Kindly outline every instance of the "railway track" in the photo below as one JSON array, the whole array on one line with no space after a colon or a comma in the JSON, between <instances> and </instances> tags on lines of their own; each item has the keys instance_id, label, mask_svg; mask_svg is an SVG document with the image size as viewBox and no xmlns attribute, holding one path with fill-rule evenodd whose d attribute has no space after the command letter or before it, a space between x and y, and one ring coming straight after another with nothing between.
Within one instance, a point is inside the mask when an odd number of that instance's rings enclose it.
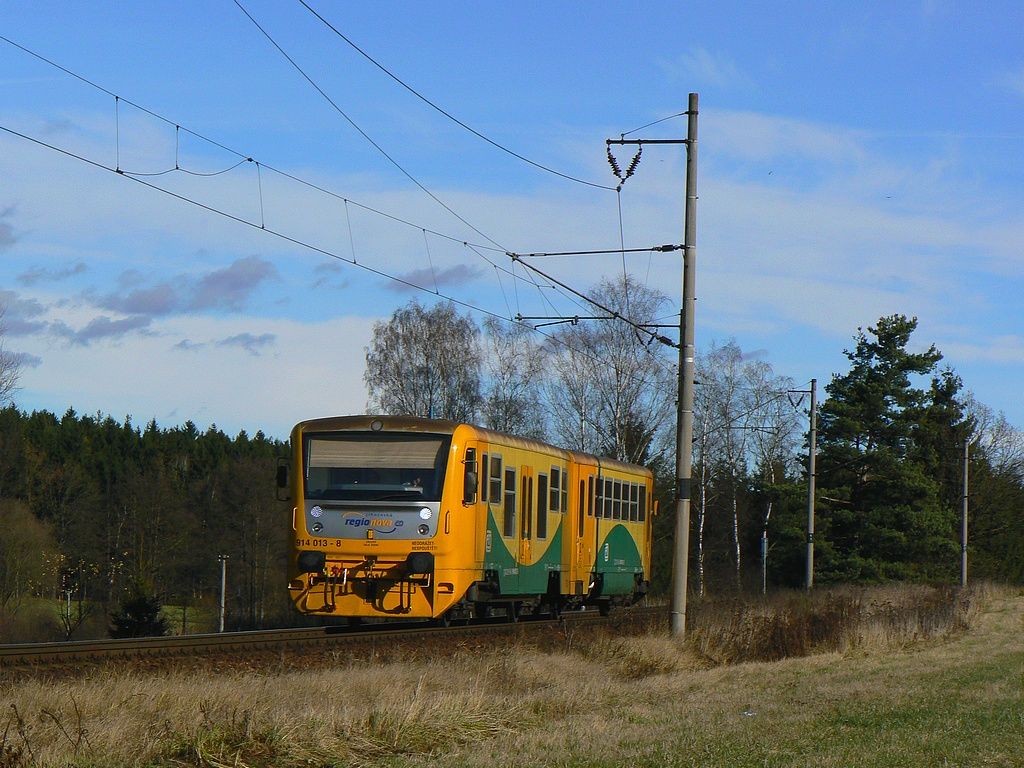
<instances>
[{"instance_id":1,"label":"railway track","mask_svg":"<svg viewBox=\"0 0 1024 768\"><path fill-rule=\"evenodd\" d=\"M120 662L138 664L148 668L159 666L181 666L182 659L192 664L213 661L230 668L260 665L270 657L300 666L301 658L312 656L322 659L373 657L413 650L417 656L454 646L488 646L501 637L566 636L570 633L603 628L626 634L665 622L667 615L665 608L633 607L602 618L597 611L565 613L558 620L545 617L527 618L515 623L490 620L446 627L433 626L424 622L353 627L317 627L178 636L27 644L0 645L0 675L7 678L73 669L80 672Z\"/></svg>"}]
</instances>

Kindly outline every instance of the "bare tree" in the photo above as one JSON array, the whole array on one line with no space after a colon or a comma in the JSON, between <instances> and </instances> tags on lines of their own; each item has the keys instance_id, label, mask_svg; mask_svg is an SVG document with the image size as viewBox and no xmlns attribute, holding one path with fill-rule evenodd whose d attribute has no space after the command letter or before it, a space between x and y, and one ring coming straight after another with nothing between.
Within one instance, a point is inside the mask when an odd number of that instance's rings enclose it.
<instances>
[{"instance_id":1,"label":"bare tree","mask_svg":"<svg viewBox=\"0 0 1024 768\"><path fill-rule=\"evenodd\" d=\"M669 447L675 409L675 374L662 356L663 350L629 324L617 319L591 321L564 329L548 347L551 380L548 390L553 429L563 443L585 450L607 454L621 460L643 463L665 454ZM589 292L602 304L635 323L653 323L667 299L661 294L626 277L615 281L604 281Z\"/></svg>"},{"instance_id":2,"label":"bare tree","mask_svg":"<svg viewBox=\"0 0 1024 768\"><path fill-rule=\"evenodd\" d=\"M1008 421L1003 412L996 413L988 406L976 399L969 391L964 397L964 410L975 423L973 438L994 470L1003 473L1015 473L1024 478L1024 432L1012 426Z\"/></svg>"},{"instance_id":3,"label":"bare tree","mask_svg":"<svg viewBox=\"0 0 1024 768\"><path fill-rule=\"evenodd\" d=\"M551 377L547 392L553 430L563 443L582 450L640 464L665 456L670 449L675 410L675 375L662 347L649 345L649 338L621 319L608 318L568 327L558 333L548 348ZM652 323L667 300L665 296L625 276L613 282L605 281L590 291L591 295L605 306L636 324Z\"/></svg>"},{"instance_id":4,"label":"bare tree","mask_svg":"<svg viewBox=\"0 0 1024 768\"><path fill-rule=\"evenodd\" d=\"M20 357L5 349L3 338L6 330L3 324L3 319L5 312L5 308L0 306L0 406L7 404L11 399L16 390L20 375L21 361Z\"/></svg>"},{"instance_id":5,"label":"bare tree","mask_svg":"<svg viewBox=\"0 0 1024 768\"><path fill-rule=\"evenodd\" d=\"M765 484L774 486L795 458L800 416L790 394L795 385L791 378L775 374L770 364L763 361L748 363L745 369L745 378L747 385L744 398L744 406L756 422L750 429L750 451L756 479ZM762 590L766 590L767 579L768 529L774 505L769 493L762 512Z\"/></svg>"},{"instance_id":6,"label":"bare tree","mask_svg":"<svg viewBox=\"0 0 1024 768\"><path fill-rule=\"evenodd\" d=\"M26 598L39 593L56 580L50 566L57 558L57 546L50 527L35 517L23 501L12 499L0 499L0 529L5 533L0 539L0 613L14 614Z\"/></svg>"},{"instance_id":7,"label":"bare tree","mask_svg":"<svg viewBox=\"0 0 1024 768\"><path fill-rule=\"evenodd\" d=\"M464 421L474 421L480 405L480 379L481 359L479 329L470 316L460 316L451 302L426 309L415 301L395 311L389 320L375 323L370 347L366 351L366 368L364 379L369 391L371 409L390 414L419 416Z\"/></svg>"},{"instance_id":8,"label":"bare tree","mask_svg":"<svg viewBox=\"0 0 1024 768\"><path fill-rule=\"evenodd\" d=\"M704 533L710 511L716 504L713 495L717 490L725 494L729 520L729 536L734 580L737 588L741 587L742 578L741 493L751 477L751 466L773 483L777 469L792 459L798 417L786 394L793 386L789 378L776 376L767 362L748 360L734 341L722 345L714 345L698 359L698 386L695 401L695 459L698 465L696 517L697 535L696 549L698 590L702 595L706 587L704 564L706 551ZM772 512L770 502L762 521L765 528Z\"/></svg>"},{"instance_id":9,"label":"bare tree","mask_svg":"<svg viewBox=\"0 0 1024 768\"><path fill-rule=\"evenodd\" d=\"M535 342L530 328L519 324L510 325L491 316L484 321L486 355L485 368L488 380L482 406L484 426L504 432L539 439L545 438L545 419L540 397L544 367L543 349Z\"/></svg>"}]
</instances>

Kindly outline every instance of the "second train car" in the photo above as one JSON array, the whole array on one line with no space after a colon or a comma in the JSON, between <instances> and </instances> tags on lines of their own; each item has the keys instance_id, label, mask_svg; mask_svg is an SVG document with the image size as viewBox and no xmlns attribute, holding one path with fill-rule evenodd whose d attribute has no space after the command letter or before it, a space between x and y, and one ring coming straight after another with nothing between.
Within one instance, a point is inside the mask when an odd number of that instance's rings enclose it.
<instances>
[{"instance_id":1,"label":"second train car","mask_svg":"<svg viewBox=\"0 0 1024 768\"><path fill-rule=\"evenodd\" d=\"M590 605L606 613L612 604L634 602L645 595L649 581L653 503L652 473L643 467L571 451L466 424L420 418L366 415L315 419L299 423L292 431L290 470L279 469L278 485L290 488L293 503L289 593L301 613L358 620L373 617L440 619L502 612L514 619L524 612L558 611Z\"/></svg>"}]
</instances>

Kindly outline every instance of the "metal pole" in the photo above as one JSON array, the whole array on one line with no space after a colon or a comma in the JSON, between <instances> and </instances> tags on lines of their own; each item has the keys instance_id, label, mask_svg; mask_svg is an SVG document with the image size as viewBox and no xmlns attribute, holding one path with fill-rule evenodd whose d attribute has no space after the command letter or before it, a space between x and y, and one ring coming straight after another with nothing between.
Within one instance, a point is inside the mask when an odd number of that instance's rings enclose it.
<instances>
[{"instance_id":1,"label":"metal pole","mask_svg":"<svg viewBox=\"0 0 1024 768\"><path fill-rule=\"evenodd\" d=\"M968 537L969 479L969 440L965 440L963 456L963 486L962 509L962 519L961 532L962 536L961 559L961 587L966 587L968 579L968 557L967 553Z\"/></svg>"},{"instance_id":2,"label":"metal pole","mask_svg":"<svg viewBox=\"0 0 1024 768\"><path fill-rule=\"evenodd\" d=\"M677 426L676 506L675 547L673 566L673 588L671 608L671 631L674 636L683 637L686 632L688 574L694 392L695 338L694 330L695 308L696 234L696 186L698 94L689 93L688 116L683 264L682 303L680 314L679 380Z\"/></svg>"},{"instance_id":3,"label":"metal pole","mask_svg":"<svg viewBox=\"0 0 1024 768\"><path fill-rule=\"evenodd\" d=\"M816 379L812 378L810 390L810 418L809 441L808 478L808 493L807 508L808 512L807 535L806 575L806 587L809 592L813 586L814 548L815 489L816 479Z\"/></svg>"},{"instance_id":4,"label":"metal pole","mask_svg":"<svg viewBox=\"0 0 1024 768\"><path fill-rule=\"evenodd\" d=\"M768 538L767 527L762 531L761 544L762 576L762 595L766 595L767 587L767 562Z\"/></svg>"},{"instance_id":5,"label":"metal pole","mask_svg":"<svg viewBox=\"0 0 1024 768\"><path fill-rule=\"evenodd\" d=\"M219 630L222 634L225 630L226 608L226 564L229 556L223 554L218 556L221 566L221 583L220 606Z\"/></svg>"}]
</instances>

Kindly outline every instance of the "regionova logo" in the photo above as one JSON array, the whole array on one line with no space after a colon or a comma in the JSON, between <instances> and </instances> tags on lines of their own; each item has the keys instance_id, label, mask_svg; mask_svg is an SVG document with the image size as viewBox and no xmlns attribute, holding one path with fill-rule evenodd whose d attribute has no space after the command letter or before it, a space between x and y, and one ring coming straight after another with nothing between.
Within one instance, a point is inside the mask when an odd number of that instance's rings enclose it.
<instances>
[{"instance_id":1,"label":"regionova logo","mask_svg":"<svg viewBox=\"0 0 1024 768\"><path fill-rule=\"evenodd\" d=\"M348 527L361 528L372 528L379 533L385 534L394 532L404 524L403 520L386 517L371 517L356 513L350 514L344 516L344 525Z\"/></svg>"}]
</instances>

